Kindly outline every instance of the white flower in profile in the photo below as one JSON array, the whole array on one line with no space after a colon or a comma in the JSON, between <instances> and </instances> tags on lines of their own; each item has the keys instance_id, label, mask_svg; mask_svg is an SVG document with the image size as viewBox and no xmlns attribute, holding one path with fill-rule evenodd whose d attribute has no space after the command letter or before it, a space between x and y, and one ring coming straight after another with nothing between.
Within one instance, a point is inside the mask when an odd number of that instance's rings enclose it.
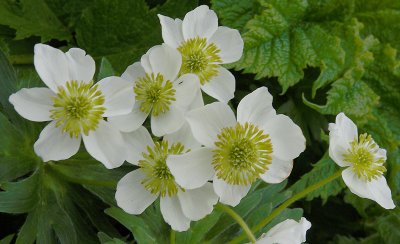
<instances>
[{"instance_id":1,"label":"white flower in profile","mask_svg":"<svg viewBox=\"0 0 400 244\"><path fill-rule=\"evenodd\" d=\"M165 136L162 141L154 143L148 131L143 127L133 132L123 134L129 149L128 162L138 166L139 168L125 175L118 183L115 197L118 205L125 211L131 214L140 214L159 197L161 212L164 219L174 230L181 231L187 230L190 226L190 222L199 220L213 211L213 206L218 202L218 196L215 194L211 182L195 189L185 189L177 184L166 163L166 159L171 155L178 155L201 146L192 136L188 125L184 124L181 129L174 133Z\"/></svg>"},{"instance_id":2,"label":"white flower in profile","mask_svg":"<svg viewBox=\"0 0 400 244\"><path fill-rule=\"evenodd\" d=\"M356 125L343 113L339 113L336 118L336 123L329 123L329 154L333 161L341 167L348 167L342 173L342 177L345 183L349 188L351 192L363 198L367 198L375 201L385 209L391 209L395 208L390 189L383 174L387 170L384 166L386 159L386 150L379 147L369 134L364 133L358 136L358 130Z\"/></svg>"},{"instance_id":3,"label":"white flower in profile","mask_svg":"<svg viewBox=\"0 0 400 244\"><path fill-rule=\"evenodd\" d=\"M240 34L237 30L222 26L218 26L218 18L214 11L209 9L207 5L202 5L191 11L186 14L183 20L177 19L173 19L169 17L158 15L161 23L163 41L168 45L179 50L182 55L182 66L180 70L180 74L193 73L199 76L202 90L209 95L225 103L234 97L235 85L235 78L228 70L220 65L238 61L242 55L243 49L243 41Z\"/></svg>"},{"instance_id":4,"label":"white flower in profile","mask_svg":"<svg viewBox=\"0 0 400 244\"><path fill-rule=\"evenodd\" d=\"M298 223L292 219L288 219L278 224L271 228L268 232L263 234L256 242L256 244L298 244L302 243L306 241L306 234L307 230L311 228L311 223L306 219L303 216Z\"/></svg>"},{"instance_id":5,"label":"white flower in profile","mask_svg":"<svg viewBox=\"0 0 400 244\"><path fill-rule=\"evenodd\" d=\"M288 177L293 167L293 161L305 148L305 139L300 128L288 117L284 115L277 115L272 105L272 97L266 87L261 87L243 98L238 106L236 119L234 113L226 103L216 102L193 110L187 113L187 119L194 136L204 147L196 149L181 155L173 155L167 158L167 164L179 185L187 189L197 188L205 184L208 180L213 179L214 190L220 198L221 202L233 206L237 205L249 190L252 183L259 178L269 183L279 183Z\"/></svg>"},{"instance_id":6,"label":"white flower in profile","mask_svg":"<svg viewBox=\"0 0 400 244\"><path fill-rule=\"evenodd\" d=\"M39 138L34 145L34 150L44 161L68 159L79 150L82 138L88 152L96 159L101 162L108 168L114 168L120 166L125 160L124 142L121 133L102 118L129 113L133 109L134 99L130 89L129 82L119 77L108 77L93 85L93 78L95 71L95 63L92 57L79 48L72 48L66 53L47 45L37 44L34 49L34 65L43 82L50 88L24 88L9 97L9 102L13 104L16 111L23 117L29 120L38 122L51 121L40 134Z\"/></svg>"},{"instance_id":7,"label":"white flower in profile","mask_svg":"<svg viewBox=\"0 0 400 244\"><path fill-rule=\"evenodd\" d=\"M137 62L128 67L121 77L131 82L132 90L136 98L136 102L132 111L126 115L113 117L107 120L117 128L123 132L132 132L141 126L147 117L151 114L151 129L153 134L157 136L162 136L177 131L183 124L185 120L184 116L186 111L199 94L201 95L200 89L199 78L193 74L185 74L178 77L179 71L182 61L181 55L177 50L165 45L160 45L152 47L141 59L141 62Z\"/></svg>"}]
</instances>

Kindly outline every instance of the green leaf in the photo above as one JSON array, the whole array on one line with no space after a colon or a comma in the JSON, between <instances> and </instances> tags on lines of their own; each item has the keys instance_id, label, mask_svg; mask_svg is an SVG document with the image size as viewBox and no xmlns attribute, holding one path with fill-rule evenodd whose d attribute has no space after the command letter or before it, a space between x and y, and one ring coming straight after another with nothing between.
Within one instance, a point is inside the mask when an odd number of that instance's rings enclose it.
<instances>
[{"instance_id":1,"label":"green leaf","mask_svg":"<svg viewBox=\"0 0 400 244\"><path fill-rule=\"evenodd\" d=\"M103 57L101 60L100 68L97 77L97 81L99 81L104 78L115 75L115 72L111 64L108 60L107 58Z\"/></svg>"},{"instance_id":2,"label":"green leaf","mask_svg":"<svg viewBox=\"0 0 400 244\"><path fill-rule=\"evenodd\" d=\"M16 234L11 234L9 235L4 238L0 240L0 244L11 244L12 241L15 235Z\"/></svg>"},{"instance_id":3,"label":"green leaf","mask_svg":"<svg viewBox=\"0 0 400 244\"><path fill-rule=\"evenodd\" d=\"M400 212L397 208L396 210L390 212L385 216L379 218L377 222L379 234L386 243L397 243L400 238L400 229L398 228L400 225Z\"/></svg>"},{"instance_id":4,"label":"green leaf","mask_svg":"<svg viewBox=\"0 0 400 244\"><path fill-rule=\"evenodd\" d=\"M327 178L337 172L339 168L329 157L327 152L317 163L313 165L313 169L309 172L303 175L300 180L299 180L289 188L294 194L299 192L312 185L322 180ZM345 188L345 186L341 179L338 178L310 193L306 197L307 202L317 197L319 197L323 200L324 204L330 196L334 196L341 192L341 190Z\"/></svg>"},{"instance_id":5,"label":"green leaf","mask_svg":"<svg viewBox=\"0 0 400 244\"><path fill-rule=\"evenodd\" d=\"M16 30L16 39L21 39L33 36L41 36L42 43L52 39L65 40L71 40L71 35L68 29L63 25L52 11L44 0L29 0L13 1L8 0L0 2L0 24L8 26Z\"/></svg>"},{"instance_id":6,"label":"green leaf","mask_svg":"<svg viewBox=\"0 0 400 244\"><path fill-rule=\"evenodd\" d=\"M304 70L307 66L318 67L322 70L318 79L328 80L333 79L337 76L344 61L344 53L340 45L340 40L326 31L317 24L304 22L305 15L308 5L307 1L303 0L289 1L270 1L260 0L261 7L262 11L247 22L242 33L245 44L242 58L234 64L236 69L242 69L247 73L256 73L256 79L260 79L264 77L278 77L278 80L282 87L284 93L287 89L300 81L304 75ZM237 8L226 8L221 13L222 16L233 16ZM249 2L249 7L253 4Z\"/></svg>"},{"instance_id":7,"label":"green leaf","mask_svg":"<svg viewBox=\"0 0 400 244\"><path fill-rule=\"evenodd\" d=\"M125 242L119 239L115 238L113 238L102 232L99 232L98 235L98 237L101 243L104 244L124 244Z\"/></svg>"}]
</instances>

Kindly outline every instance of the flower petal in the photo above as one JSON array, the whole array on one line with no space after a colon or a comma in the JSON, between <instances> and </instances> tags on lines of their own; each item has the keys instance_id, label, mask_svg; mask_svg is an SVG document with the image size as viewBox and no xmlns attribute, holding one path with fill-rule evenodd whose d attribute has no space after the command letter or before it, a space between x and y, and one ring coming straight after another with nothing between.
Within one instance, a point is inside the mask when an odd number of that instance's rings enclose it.
<instances>
[{"instance_id":1,"label":"flower petal","mask_svg":"<svg viewBox=\"0 0 400 244\"><path fill-rule=\"evenodd\" d=\"M228 127L234 126L236 123L235 115L231 109L228 105L221 102L215 102L202 107L188 112L186 117L191 129L194 136L199 142L206 146L211 148L215 147L214 144L217 140L217 136L223 128Z\"/></svg>"},{"instance_id":2,"label":"flower petal","mask_svg":"<svg viewBox=\"0 0 400 244\"><path fill-rule=\"evenodd\" d=\"M150 134L145 127L141 126L136 130L132 132L128 133L122 133L122 135L125 141L126 145L127 156L126 161L132 164L137 165L139 160L143 159L142 153L146 151L147 151L147 146L154 147L154 143L152 138Z\"/></svg>"},{"instance_id":3,"label":"flower petal","mask_svg":"<svg viewBox=\"0 0 400 244\"><path fill-rule=\"evenodd\" d=\"M358 138L358 133L357 126L343 113L339 113L336 117L336 123L331 123L329 124L329 128L330 134L329 132L329 137L341 138L342 140L346 142L350 142L357 138Z\"/></svg>"},{"instance_id":4,"label":"flower petal","mask_svg":"<svg viewBox=\"0 0 400 244\"><path fill-rule=\"evenodd\" d=\"M195 97L190 105L188 109L189 111L194 109L199 108L204 106L204 102L202 94L201 89L198 89L196 93Z\"/></svg>"},{"instance_id":5,"label":"flower petal","mask_svg":"<svg viewBox=\"0 0 400 244\"><path fill-rule=\"evenodd\" d=\"M242 55L244 43L238 30L229 28L228 27L220 26L210 39L209 42L215 44L220 50L219 55L222 60L222 63L231 63L236 61L240 59Z\"/></svg>"},{"instance_id":6,"label":"flower petal","mask_svg":"<svg viewBox=\"0 0 400 244\"><path fill-rule=\"evenodd\" d=\"M214 192L212 184L207 182L203 187L191 190L186 190L183 192L178 192L178 196L184 215L191 220L197 221L209 214L213 211L213 207L218 201L218 197Z\"/></svg>"},{"instance_id":7,"label":"flower petal","mask_svg":"<svg viewBox=\"0 0 400 244\"><path fill-rule=\"evenodd\" d=\"M167 197L161 197L160 202L160 206L161 212L166 223L167 222L171 227L171 228L177 231L186 231L190 226L190 219L187 218L184 214L181 207L179 200L177 196L173 196L171 197L165 196Z\"/></svg>"},{"instance_id":8,"label":"flower petal","mask_svg":"<svg viewBox=\"0 0 400 244\"><path fill-rule=\"evenodd\" d=\"M93 78L95 73L95 63L94 59L83 50L79 48L71 48L70 50L65 53L67 60L68 64L69 76L70 80L82 81L87 83L91 81L92 81Z\"/></svg>"},{"instance_id":9,"label":"flower petal","mask_svg":"<svg viewBox=\"0 0 400 244\"><path fill-rule=\"evenodd\" d=\"M346 153L350 146L349 142L340 137L330 136L329 145L329 155L335 163L339 165L341 167L351 166L351 163L344 161L344 159L343 155Z\"/></svg>"},{"instance_id":10,"label":"flower petal","mask_svg":"<svg viewBox=\"0 0 400 244\"><path fill-rule=\"evenodd\" d=\"M64 133L58 128L56 128L56 121L52 121L43 129L39 136L39 139L35 142L34 146L34 150L37 155L42 158L44 162L52 160L56 161L61 160L67 159L74 155L78 152L80 145L81 137L75 138L76 137L71 138L68 133Z\"/></svg>"},{"instance_id":11,"label":"flower petal","mask_svg":"<svg viewBox=\"0 0 400 244\"><path fill-rule=\"evenodd\" d=\"M135 63L127 67L127 68L121 76L121 78L122 78L128 81L135 83L139 78L144 77L145 77L146 73L142 66L140 62L135 62Z\"/></svg>"},{"instance_id":12,"label":"flower petal","mask_svg":"<svg viewBox=\"0 0 400 244\"><path fill-rule=\"evenodd\" d=\"M201 87L204 92L222 102L226 103L234 97L235 87L235 78L230 71L222 67L218 67L219 74L211 79L211 80L207 82Z\"/></svg>"},{"instance_id":13,"label":"flower petal","mask_svg":"<svg viewBox=\"0 0 400 244\"><path fill-rule=\"evenodd\" d=\"M389 187L384 176L380 176L380 177L369 182L361 179L356 175L351 166L342 172L342 176L345 183L349 188L351 192L355 194L360 197L370 199L376 202L384 208L387 209L391 209L395 208L394 202L393 202L390 188Z\"/></svg>"},{"instance_id":14,"label":"flower petal","mask_svg":"<svg viewBox=\"0 0 400 244\"><path fill-rule=\"evenodd\" d=\"M266 87L260 87L254 91L244 97L240 102L237 109L237 119L239 123L244 124L248 122L252 123L258 126L263 126L271 118L276 114L276 112L272 105L273 98Z\"/></svg>"},{"instance_id":15,"label":"flower petal","mask_svg":"<svg viewBox=\"0 0 400 244\"><path fill-rule=\"evenodd\" d=\"M53 91L56 92L58 91L58 86L63 86L66 82L70 80L70 76L68 66L68 62L65 54L60 50L47 45L41 44L36 44L34 48L34 62L35 68L43 82Z\"/></svg>"},{"instance_id":16,"label":"flower petal","mask_svg":"<svg viewBox=\"0 0 400 244\"><path fill-rule=\"evenodd\" d=\"M264 174L260 175L261 179L268 183L274 184L279 183L283 181L287 178L288 178L293 168L293 160L282 160L276 157L273 157L270 165L268 165L268 169Z\"/></svg>"},{"instance_id":17,"label":"flower petal","mask_svg":"<svg viewBox=\"0 0 400 244\"><path fill-rule=\"evenodd\" d=\"M48 88L23 88L9 97L10 104L13 104L15 110L23 117L29 120L39 122L52 120L50 117L51 113L50 112L53 108L53 104L52 99L56 94Z\"/></svg>"},{"instance_id":18,"label":"flower petal","mask_svg":"<svg viewBox=\"0 0 400 244\"><path fill-rule=\"evenodd\" d=\"M193 74L185 74L181 76L174 82L174 88L176 91L175 96L176 100L174 104L179 107L183 109L182 110L186 111L192 103L200 89L200 82L198 76L197 76Z\"/></svg>"},{"instance_id":19,"label":"flower petal","mask_svg":"<svg viewBox=\"0 0 400 244\"><path fill-rule=\"evenodd\" d=\"M202 147L202 148L195 149L187 153L179 155L168 155L166 162L171 172L174 177L176 182L185 189L193 189L198 188L202 186L209 180L211 180L214 174L214 170L211 163L213 154L211 149Z\"/></svg>"},{"instance_id":20,"label":"flower petal","mask_svg":"<svg viewBox=\"0 0 400 244\"><path fill-rule=\"evenodd\" d=\"M105 101L104 105L103 105L106 109L102 117L106 117L122 115L130 113L132 111L135 101L134 94L131 83L119 77L111 76L113 77L108 77L103 79L97 83L99 89L105 97Z\"/></svg>"},{"instance_id":21,"label":"flower petal","mask_svg":"<svg viewBox=\"0 0 400 244\"><path fill-rule=\"evenodd\" d=\"M86 149L91 156L105 165L105 167L109 169L118 167L122 165L126 157L126 147L121 133L107 122L103 120L101 120L96 130L90 131L88 135L82 135L83 139Z\"/></svg>"},{"instance_id":22,"label":"flower petal","mask_svg":"<svg viewBox=\"0 0 400 244\"><path fill-rule=\"evenodd\" d=\"M176 48L184 41L183 37L182 28L182 20L178 19L173 19L169 17L158 14L158 17L160 21L162 29L162 36L164 43L174 48Z\"/></svg>"},{"instance_id":23,"label":"flower petal","mask_svg":"<svg viewBox=\"0 0 400 244\"><path fill-rule=\"evenodd\" d=\"M299 154L305 150L305 138L300 127L295 124L288 116L280 114L272 117L261 127L266 133L270 135L271 140L273 147L273 155L274 155L283 160L291 160L299 156Z\"/></svg>"},{"instance_id":24,"label":"flower petal","mask_svg":"<svg viewBox=\"0 0 400 244\"><path fill-rule=\"evenodd\" d=\"M137 102L134 105L133 109L130 113L123 115L116 116L110 117L106 120L119 130L123 132L129 132L133 131L137 129L143 124L146 119L148 115L148 114L141 111L140 109L141 103Z\"/></svg>"},{"instance_id":25,"label":"flower petal","mask_svg":"<svg viewBox=\"0 0 400 244\"><path fill-rule=\"evenodd\" d=\"M160 73L164 76L164 80L168 80L173 81L175 80L178 74L181 67L182 62L182 58L180 52L175 49L164 44L165 45L160 45L153 48L149 53L149 60L153 73L156 74Z\"/></svg>"},{"instance_id":26,"label":"flower petal","mask_svg":"<svg viewBox=\"0 0 400 244\"><path fill-rule=\"evenodd\" d=\"M158 195L150 193L141 183L145 177L145 175L139 168L127 174L118 182L116 190L115 198L118 206L128 213L133 214L140 214L149 206L155 201Z\"/></svg>"},{"instance_id":27,"label":"flower petal","mask_svg":"<svg viewBox=\"0 0 400 244\"><path fill-rule=\"evenodd\" d=\"M199 148L201 145L194 137L191 131L189 124L185 121L185 122L181 128L177 131L173 133L165 135L162 140L165 140L172 144L173 143L180 143L184 145L185 149L192 149Z\"/></svg>"},{"instance_id":28,"label":"flower petal","mask_svg":"<svg viewBox=\"0 0 400 244\"><path fill-rule=\"evenodd\" d=\"M157 116L152 116L151 119L151 129L153 134L158 137L175 132L179 129L181 128L185 121L184 113L181 109L177 107L172 104L171 106L170 104L170 110Z\"/></svg>"},{"instance_id":29,"label":"flower petal","mask_svg":"<svg viewBox=\"0 0 400 244\"><path fill-rule=\"evenodd\" d=\"M208 6L202 5L187 13L184 18L182 25L183 35L185 40L198 36L202 38L209 38L214 34L218 27L218 19L216 13L212 10L210 10Z\"/></svg>"},{"instance_id":30,"label":"flower petal","mask_svg":"<svg viewBox=\"0 0 400 244\"><path fill-rule=\"evenodd\" d=\"M306 242L306 234L307 230L311 228L311 224L306 218L302 217L299 222L292 219L288 219L278 224L273 227L265 234L258 240L255 242L258 244L270 244L274 243L287 244L298 244Z\"/></svg>"},{"instance_id":31,"label":"flower petal","mask_svg":"<svg viewBox=\"0 0 400 244\"><path fill-rule=\"evenodd\" d=\"M250 190L251 184L247 185L231 185L220 179L215 176L213 182L214 189L216 193L220 198L220 202L234 207L235 206L239 204L242 198L246 196L249 190Z\"/></svg>"}]
</instances>

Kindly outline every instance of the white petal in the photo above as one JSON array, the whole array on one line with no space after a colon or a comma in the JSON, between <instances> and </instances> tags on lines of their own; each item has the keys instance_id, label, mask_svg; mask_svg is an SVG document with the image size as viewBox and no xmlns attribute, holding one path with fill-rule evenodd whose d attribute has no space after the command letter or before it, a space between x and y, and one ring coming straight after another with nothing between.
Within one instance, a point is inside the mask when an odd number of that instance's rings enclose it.
<instances>
[{"instance_id":1,"label":"white petal","mask_svg":"<svg viewBox=\"0 0 400 244\"><path fill-rule=\"evenodd\" d=\"M213 10L210 10L208 6L202 5L191 11L186 14L183 21L182 25L183 35L186 40L190 38L194 38L197 36L208 39L210 37L214 34L218 27L218 20L217 16Z\"/></svg>"},{"instance_id":2,"label":"white petal","mask_svg":"<svg viewBox=\"0 0 400 244\"><path fill-rule=\"evenodd\" d=\"M209 214L213 211L213 207L218 201L218 196L214 193L213 187L211 183L207 183L203 187L191 190L186 190L183 192L178 192L178 196L184 215L191 220L197 221Z\"/></svg>"},{"instance_id":3,"label":"white petal","mask_svg":"<svg viewBox=\"0 0 400 244\"><path fill-rule=\"evenodd\" d=\"M142 66L140 62L135 62L135 63L127 67L127 68L121 76L124 79L131 82L135 83L139 78L144 77L145 77L146 73Z\"/></svg>"},{"instance_id":4,"label":"white petal","mask_svg":"<svg viewBox=\"0 0 400 244\"><path fill-rule=\"evenodd\" d=\"M236 123L235 115L231 109L228 105L221 102L215 102L205 106L191 111L187 113L187 120L191 128L192 132L194 136L199 142L208 147L213 148L214 144L217 140L217 136L223 128L228 127L234 126Z\"/></svg>"},{"instance_id":5,"label":"white petal","mask_svg":"<svg viewBox=\"0 0 400 244\"><path fill-rule=\"evenodd\" d=\"M254 91L244 97L240 102L237 108L237 119L239 123L244 124L247 122L249 122L258 126L262 126L271 118L276 114L275 110L272 105L273 98L266 87L260 87Z\"/></svg>"},{"instance_id":6,"label":"white petal","mask_svg":"<svg viewBox=\"0 0 400 244\"><path fill-rule=\"evenodd\" d=\"M296 125L288 116L284 115L276 115L271 118L261 127L266 133L270 135L271 140L273 147L273 155L274 155L283 160L291 160L299 156L299 154L305 150L305 138L299 126Z\"/></svg>"},{"instance_id":7,"label":"white petal","mask_svg":"<svg viewBox=\"0 0 400 244\"><path fill-rule=\"evenodd\" d=\"M195 149L187 153L179 155L168 155L166 162L172 174L175 178L175 181L181 186L186 189L194 189L202 186L209 180L211 180L214 174L214 170L211 163L213 154L211 149L202 147L202 148Z\"/></svg>"},{"instance_id":8,"label":"white petal","mask_svg":"<svg viewBox=\"0 0 400 244\"><path fill-rule=\"evenodd\" d=\"M71 138L68 133L64 133L58 128L56 128L56 121L53 121L44 128L40 134L39 139L35 142L34 146L34 150L36 154L42 158L44 162L54 160L54 161L67 159L77 153L80 147L81 137L75 138L76 137Z\"/></svg>"},{"instance_id":9,"label":"white petal","mask_svg":"<svg viewBox=\"0 0 400 244\"><path fill-rule=\"evenodd\" d=\"M169 17L158 14L162 29L162 35L164 43L174 48L176 48L184 41L183 37L182 28L182 20L178 19L173 19Z\"/></svg>"},{"instance_id":10,"label":"white petal","mask_svg":"<svg viewBox=\"0 0 400 244\"><path fill-rule=\"evenodd\" d=\"M109 169L118 167L122 165L126 157L125 147L126 147L122 136L120 132L115 128L105 121L101 120L99 124L97 130L89 132L88 136L82 134L83 139L86 149L91 156L105 165L105 167Z\"/></svg>"},{"instance_id":11,"label":"white petal","mask_svg":"<svg viewBox=\"0 0 400 244\"><path fill-rule=\"evenodd\" d=\"M393 202L390 188L389 187L384 176L380 176L380 177L369 182L361 179L356 175L351 166L342 172L342 176L344 181L349 188L351 192L355 194L360 197L370 199L376 202L384 208L387 209L391 209L395 208L394 202Z\"/></svg>"},{"instance_id":12,"label":"white petal","mask_svg":"<svg viewBox=\"0 0 400 244\"><path fill-rule=\"evenodd\" d=\"M176 91L175 96L176 100L174 104L179 107L186 111L192 103L196 96L200 90L200 82L198 76L197 76L193 74L185 74L178 78L174 83L174 88Z\"/></svg>"},{"instance_id":13,"label":"white petal","mask_svg":"<svg viewBox=\"0 0 400 244\"><path fill-rule=\"evenodd\" d=\"M235 206L239 204L242 198L246 196L249 190L250 190L251 184L247 185L231 185L220 179L218 179L215 175L213 182L214 189L216 193L220 198L220 202L234 207Z\"/></svg>"},{"instance_id":14,"label":"white petal","mask_svg":"<svg viewBox=\"0 0 400 244\"><path fill-rule=\"evenodd\" d=\"M51 120L50 116L51 114L50 112L53 108L52 96L53 98L56 94L48 88L23 88L9 97L10 104L13 104L15 110L23 117L29 120L38 122L47 121Z\"/></svg>"},{"instance_id":15,"label":"white petal","mask_svg":"<svg viewBox=\"0 0 400 244\"><path fill-rule=\"evenodd\" d=\"M123 132L129 132L133 131L137 129L143 124L146 119L148 115L148 114L141 111L140 109L141 103L137 102L134 105L133 109L130 113L123 115L116 116L110 117L108 118L108 122L118 129Z\"/></svg>"},{"instance_id":16,"label":"white petal","mask_svg":"<svg viewBox=\"0 0 400 244\"><path fill-rule=\"evenodd\" d=\"M150 193L141 183L145 177L145 173L142 172L140 168L127 174L118 182L116 190L115 198L118 206L128 213L133 214L140 214L149 206L155 201L158 195Z\"/></svg>"},{"instance_id":17,"label":"white petal","mask_svg":"<svg viewBox=\"0 0 400 244\"><path fill-rule=\"evenodd\" d=\"M134 94L131 83L119 77L111 76L113 77L108 77L103 79L97 83L99 89L105 97L105 101L104 105L103 105L106 109L102 117L106 117L122 115L130 113L132 111L135 101Z\"/></svg>"},{"instance_id":18,"label":"white petal","mask_svg":"<svg viewBox=\"0 0 400 244\"><path fill-rule=\"evenodd\" d=\"M276 157L273 157L270 165L268 165L268 170L263 174L259 176L265 181L265 182L273 184L282 182L283 181L287 178L288 178L292 170L293 166L293 161L291 160L282 160Z\"/></svg>"},{"instance_id":19,"label":"white petal","mask_svg":"<svg viewBox=\"0 0 400 244\"><path fill-rule=\"evenodd\" d=\"M222 67L218 68L219 73L218 75L214 77L209 81L205 83L202 87L202 89L204 92L222 102L226 103L234 97L235 87L235 78L230 71Z\"/></svg>"},{"instance_id":20,"label":"white petal","mask_svg":"<svg viewBox=\"0 0 400 244\"><path fill-rule=\"evenodd\" d=\"M181 128L177 131L173 133L165 135L163 139L164 140L168 141L170 144L175 143L180 143L184 145L185 149L193 149L198 148L202 145L194 138L189 125L186 121Z\"/></svg>"},{"instance_id":21,"label":"white petal","mask_svg":"<svg viewBox=\"0 0 400 244\"><path fill-rule=\"evenodd\" d=\"M344 161L344 159L343 155L346 153L350 146L349 142L340 137L330 136L329 145L329 155L335 163L339 165L341 167L349 166L352 164L351 163Z\"/></svg>"},{"instance_id":22,"label":"white petal","mask_svg":"<svg viewBox=\"0 0 400 244\"><path fill-rule=\"evenodd\" d=\"M166 45L157 46L149 52L149 60L153 73L156 74L160 73L164 76L164 80L168 80L173 81L177 76L181 67L182 62L182 58L180 52L175 49Z\"/></svg>"},{"instance_id":23,"label":"white petal","mask_svg":"<svg viewBox=\"0 0 400 244\"><path fill-rule=\"evenodd\" d=\"M148 52L141 57L141 65L145 71L146 73L151 74L153 72L150 64L149 55L149 53L150 49ZM154 48L153 46L151 49Z\"/></svg>"},{"instance_id":24,"label":"white petal","mask_svg":"<svg viewBox=\"0 0 400 244\"><path fill-rule=\"evenodd\" d=\"M70 80L69 72L68 67L68 62L65 54L60 50L47 45L41 44L36 44L34 48L34 62L35 68L43 82L52 90L57 93L58 89L58 86L63 86L66 82Z\"/></svg>"},{"instance_id":25,"label":"white petal","mask_svg":"<svg viewBox=\"0 0 400 244\"><path fill-rule=\"evenodd\" d=\"M220 50L219 55L222 59L222 63L231 63L239 60L242 55L244 43L238 30L229 28L228 27L220 26L214 34L210 39L209 42L215 44Z\"/></svg>"},{"instance_id":26,"label":"white petal","mask_svg":"<svg viewBox=\"0 0 400 244\"><path fill-rule=\"evenodd\" d=\"M195 97L190 105L188 109L189 111L194 109L199 108L204 106L204 102L202 94L201 89L198 89L197 93L196 93Z\"/></svg>"},{"instance_id":27,"label":"white petal","mask_svg":"<svg viewBox=\"0 0 400 244\"><path fill-rule=\"evenodd\" d=\"M132 132L128 133L122 133L122 135L125 141L126 145L127 156L126 161L132 164L137 165L139 160L143 159L142 153L146 151L147 151L147 146L154 147L154 143L152 138L150 134L145 127L141 126L136 130Z\"/></svg>"},{"instance_id":28,"label":"white petal","mask_svg":"<svg viewBox=\"0 0 400 244\"><path fill-rule=\"evenodd\" d=\"M258 244L272 244L276 243L283 244L298 244L302 243L306 241L306 234L307 230L311 228L311 223L303 217L297 222L292 219L288 219L278 224L273 227L265 234L258 240L255 242Z\"/></svg>"},{"instance_id":29,"label":"white petal","mask_svg":"<svg viewBox=\"0 0 400 244\"><path fill-rule=\"evenodd\" d=\"M161 212L166 223L167 222L171 227L171 228L177 231L186 231L190 226L190 219L187 218L184 214L181 207L179 200L177 196L173 196L171 197L165 196L167 197L161 197L160 202L160 206Z\"/></svg>"},{"instance_id":30,"label":"white petal","mask_svg":"<svg viewBox=\"0 0 400 244\"><path fill-rule=\"evenodd\" d=\"M68 64L69 76L70 80L82 81L88 83L88 82L92 81L93 78L95 73L95 62L93 58L89 55L87 55L85 51L79 48L72 48L66 52L66 56Z\"/></svg>"},{"instance_id":31,"label":"white petal","mask_svg":"<svg viewBox=\"0 0 400 244\"><path fill-rule=\"evenodd\" d=\"M152 133L156 136L163 136L163 135L172 133L176 131L181 128L185 121L184 113L181 109L177 107L172 104L167 112L159 114L158 116L152 116L151 119L151 127Z\"/></svg>"},{"instance_id":32,"label":"white petal","mask_svg":"<svg viewBox=\"0 0 400 244\"><path fill-rule=\"evenodd\" d=\"M343 113L339 113L336 117L336 122L335 124L331 123L329 125L329 132L330 130L329 136L332 137L336 137L341 138L345 141L350 142L357 138L358 138L358 133L357 126Z\"/></svg>"}]
</instances>

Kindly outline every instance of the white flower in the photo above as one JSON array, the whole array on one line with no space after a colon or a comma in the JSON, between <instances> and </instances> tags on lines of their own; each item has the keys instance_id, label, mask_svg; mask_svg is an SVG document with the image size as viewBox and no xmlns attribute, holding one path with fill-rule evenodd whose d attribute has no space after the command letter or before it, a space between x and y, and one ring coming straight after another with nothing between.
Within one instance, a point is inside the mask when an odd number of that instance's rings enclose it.
<instances>
[{"instance_id":1,"label":"white flower","mask_svg":"<svg viewBox=\"0 0 400 244\"><path fill-rule=\"evenodd\" d=\"M79 149L82 137L87 150L93 157L101 162L108 168L119 167L125 160L124 144L122 135L102 118L125 114L132 110L134 99L128 82L118 77L108 77L93 85L93 78L95 71L95 61L82 50L74 47L65 53L59 50L43 44L36 44L34 50L34 65L40 77L49 88L24 88L10 96L9 100L20 115L29 120L38 122L45 121L51 121L43 130L33 147L35 151L45 162L51 160L61 160L69 158L75 154Z\"/></svg>"},{"instance_id":2,"label":"white flower","mask_svg":"<svg viewBox=\"0 0 400 244\"><path fill-rule=\"evenodd\" d=\"M358 135L357 126L343 113L339 113L336 118L336 123L329 123L329 140L330 138L329 153L330 157L341 167L347 167L342 173L342 177L345 183L353 193L363 198L367 198L373 200L386 209L391 209L395 207L391 194L390 189L383 174L386 170L384 163L386 160L386 150L380 148L375 142L370 135L364 134Z\"/></svg>"},{"instance_id":3,"label":"white flower","mask_svg":"<svg viewBox=\"0 0 400 244\"><path fill-rule=\"evenodd\" d=\"M200 147L200 145L191 135L190 129L188 125L184 124L181 129L172 134L166 135L162 142L154 142L146 129L142 127L133 132L124 134L129 149L129 153L127 161L140 167L123 177L118 183L115 197L118 205L125 211L131 214L140 214L159 197L161 212L165 221L175 230L180 231L184 231L188 229L192 220L197 221L213 211L213 205L217 204L218 198L214 192L211 182L195 189L184 189L176 183L166 163L166 159L169 155L180 154L193 149Z\"/></svg>"},{"instance_id":4,"label":"white flower","mask_svg":"<svg viewBox=\"0 0 400 244\"><path fill-rule=\"evenodd\" d=\"M152 47L141 59L141 62L137 62L128 67L121 77L131 82L136 99L136 103L131 113L121 116L117 116L109 119L110 122L123 132L130 132L135 130L141 126L150 113L151 115L151 129L153 134L157 136L162 136L177 131L183 124L185 120L184 114L196 97L201 96L198 77L193 74L186 74L178 77L179 70L181 66L182 59L180 54L177 50L165 45L160 45Z\"/></svg>"},{"instance_id":5,"label":"white flower","mask_svg":"<svg viewBox=\"0 0 400 244\"><path fill-rule=\"evenodd\" d=\"M259 177L267 183L279 183L288 177L293 167L293 161L305 148L305 139L300 128L288 117L284 115L277 115L272 106L272 98L266 87L261 87L242 99L238 106L236 121L234 113L229 106L221 102L216 102L188 112L187 119L194 136L204 147L193 150L185 154L170 156L167 161L169 167L177 182L186 189L190 189L202 186L209 180L213 178L213 186L222 203L234 206L246 195L252 183Z\"/></svg>"},{"instance_id":6,"label":"white flower","mask_svg":"<svg viewBox=\"0 0 400 244\"><path fill-rule=\"evenodd\" d=\"M209 95L223 102L227 102L234 97L235 85L235 77L226 69L219 65L235 62L241 58L243 50L243 41L240 34L237 30L222 26L218 26L218 19L214 11L209 9L207 5L202 5L191 11L186 14L183 20L170 18L162 15L158 15L162 28L162 36L165 43L170 46L179 50L182 55L182 66L180 71L182 74L189 73L193 73L199 76L203 91Z\"/></svg>"},{"instance_id":7,"label":"white flower","mask_svg":"<svg viewBox=\"0 0 400 244\"><path fill-rule=\"evenodd\" d=\"M266 233L261 236L256 242L256 244L298 244L302 243L306 241L306 234L307 230L311 228L311 223L305 219L303 216L298 223L292 219L288 219L280 223L273 227Z\"/></svg>"}]
</instances>

